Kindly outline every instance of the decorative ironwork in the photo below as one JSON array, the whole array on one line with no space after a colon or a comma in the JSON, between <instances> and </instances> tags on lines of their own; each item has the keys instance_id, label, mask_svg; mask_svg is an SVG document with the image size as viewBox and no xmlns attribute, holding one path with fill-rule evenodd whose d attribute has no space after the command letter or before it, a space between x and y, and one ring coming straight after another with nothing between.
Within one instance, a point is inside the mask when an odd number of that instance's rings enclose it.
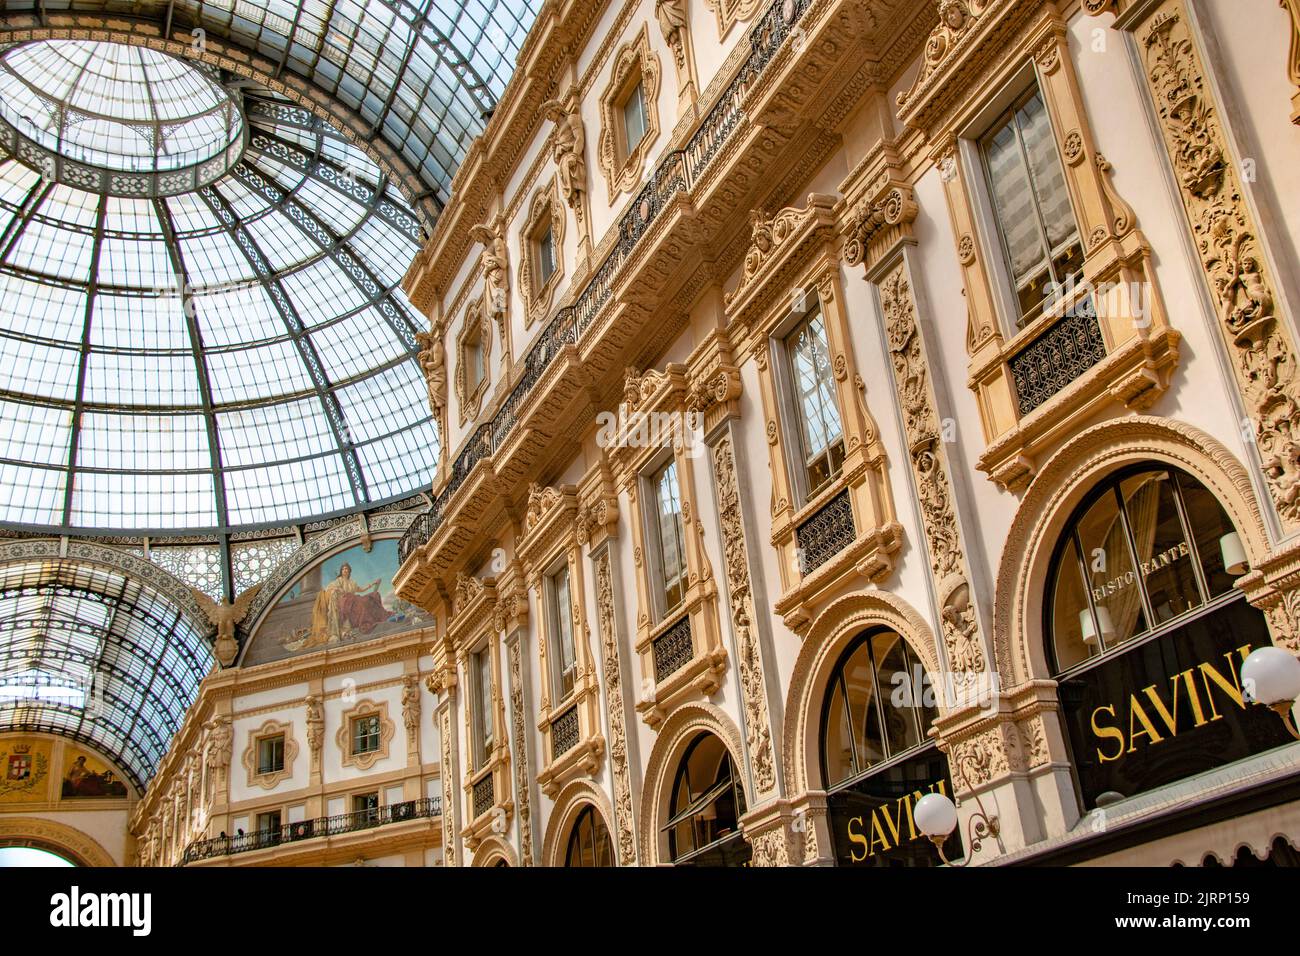
<instances>
[{"instance_id":1,"label":"decorative ironwork","mask_svg":"<svg viewBox=\"0 0 1300 956\"><path fill-rule=\"evenodd\" d=\"M551 740L552 760L556 759L577 745L579 738L579 719L576 705L571 707L551 723Z\"/></svg>"},{"instance_id":2,"label":"decorative ironwork","mask_svg":"<svg viewBox=\"0 0 1300 956\"><path fill-rule=\"evenodd\" d=\"M795 535L798 550L801 574L806 575L810 574L852 543L856 535L849 493L847 487L834 496L796 528Z\"/></svg>"},{"instance_id":3,"label":"decorative ironwork","mask_svg":"<svg viewBox=\"0 0 1300 956\"><path fill-rule=\"evenodd\" d=\"M1009 365L1015 384L1020 415L1025 416L1076 380L1089 368L1101 361L1106 355L1105 344L1092 300L1084 299L1045 332L1009 360Z\"/></svg>"},{"instance_id":4,"label":"decorative ironwork","mask_svg":"<svg viewBox=\"0 0 1300 956\"><path fill-rule=\"evenodd\" d=\"M399 543L399 560L404 562L416 548L427 542L439 530L449 502L478 463L489 457L508 440L529 396L565 346L576 345L611 297L614 280L640 241L676 194L692 191L746 117L742 104L745 93L770 62L813 0L775 0L750 33L750 55L682 150L669 151L618 223L618 242L573 304L558 311L523 358L520 378L493 418L481 425L455 459L449 479L427 513L412 524Z\"/></svg>"},{"instance_id":5,"label":"decorative ironwork","mask_svg":"<svg viewBox=\"0 0 1300 956\"><path fill-rule=\"evenodd\" d=\"M675 624L652 642L652 650L656 682L659 683L688 663L693 658L693 645L689 614L682 616Z\"/></svg>"},{"instance_id":6,"label":"decorative ironwork","mask_svg":"<svg viewBox=\"0 0 1300 956\"><path fill-rule=\"evenodd\" d=\"M183 855L181 865L222 856L262 849L315 838L323 838L415 819L439 817L441 813L441 798L436 796L342 814L285 824L277 828L227 836L220 836L190 843Z\"/></svg>"},{"instance_id":7,"label":"decorative ironwork","mask_svg":"<svg viewBox=\"0 0 1300 956\"><path fill-rule=\"evenodd\" d=\"M490 810L494 802L494 791L493 774L490 772L472 785L472 805L473 817L477 818Z\"/></svg>"}]
</instances>

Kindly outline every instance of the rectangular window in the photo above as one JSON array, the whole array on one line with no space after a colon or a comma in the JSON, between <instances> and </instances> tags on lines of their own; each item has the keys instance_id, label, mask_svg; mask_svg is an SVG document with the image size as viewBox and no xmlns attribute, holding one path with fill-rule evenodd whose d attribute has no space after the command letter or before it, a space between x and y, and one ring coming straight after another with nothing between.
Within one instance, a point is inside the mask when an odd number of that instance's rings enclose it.
<instances>
[{"instance_id":1,"label":"rectangular window","mask_svg":"<svg viewBox=\"0 0 1300 956\"><path fill-rule=\"evenodd\" d=\"M258 774L269 774L279 772L284 769L284 734L260 738L257 742L257 758Z\"/></svg>"},{"instance_id":2,"label":"rectangular window","mask_svg":"<svg viewBox=\"0 0 1300 956\"><path fill-rule=\"evenodd\" d=\"M352 754L357 755L374 752L380 750L381 730L381 722L378 714L352 718Z\"/></svg>"},{"instance_id":3,"label":"rectangular window","mask_svg":"<svg viewBox=\"0 0 1300 956\"><path fill-rule=\"evenodd\" d=\"M842 423L823 312L818 307L785 338L786 372L792 393L790 399L798 425L798 461L793 463L800 473L795 485L801 486L804 502L813 497L839 475L844 461L844 441Z\"/></svg>"},{"instance_id":4,"label":"rectangular window","mask_svg":"<svg viewBox=\"0 0 1300 956\"><path fill-rule=\"evenodd\" d=\"M555 703L563 701L573 692L576 668L573 629L573 615L569 568L566 564L548 579L549 607L549 627L551 635L551 646L554 659L552 663Z\"/></svg>"},{"instance_id":5,"label":"rectangular window","mask_svg":"<svg viewBox=\"0 0 1300 956\"><path fill-rule=\"evenodd\" d=\"M471 655L471 667L473 686L471 690L472 715L474 736L474 770L481 769L487 762L493 747L492 694L492 683L491 664L488 648Z\"/></svg>"},{"instance_id":6,"label":"rectangular window","mask_svg":"<svg viewBox=\"0 0 1300 956\"><path fill-rule=\"evenodd\" d=\"M1020 325L1036 318L1055 296L1054 288L1080 276L1084 253L1057 145L1043 98L1036 87L999 118L979 146L993 201L999 232L1018 303Z\"/></svg>"},{"instance_id":7,"label":"rectangular window","mask_svg":"<svg viewBox=\"0 0 1300 956\"><path fill-rule=\"evenodd\" d=\"M278 840L281 824L281 810L274 810L269 812L259 813L256 818L256 827L258 832L273 840Z\"/></svg>"},{"instance_id":8,"label":"rectangular window","mask_svg":"<svg viewBox=\"0 0 1300 956\"><path fill-rule=\"evenodd\" d=\"M557 270L557 263L553 230L549 225L537 239L537 262L538 288L544 288Z\"/></svg>"},{"instance_id":9,"label":"rectangular window","mask_svg":"<svg viewBox=\"0 0 1300 956\"><path fill-rule=\"evenodd\" d=\"M650 523L658 558L655 573L660 616L664 617L681 603L685 596L687 574L680 490L675 461L671 461L649 480L652 494Z\"/></svg>"},{"instance_id":10,"label":"rectangular window","mask_svg":"<svg viewBox=\"0 0 1300 956\"><path fill-rule=\"evenodd\" d=\"M484 352L481 338L477 334L465 343L465 353L467 388L472 393L483 380L485 376L485 369Z\"/></svg>"},{"instance_id":11,"label":"rectangular window","mask_svg":"<svg viewBox=\"0 0 1300 956\"><path fill-rule=\"evenodd\" d=\"M352 796L352 813L360 815L361 820L368 822L377 822L379 817L379 796L377 792L358 794Z\"/></svg>"},{"instance_id":12,"label":"rectangular window","mask_svg":"<svg viewBox=\"0 0 1300 956\"><path fill-rule=\"evenodd\" d=\"M645 135L647 128L646 106L644 99L643 85L639 82L630 92L623 104L623 111L626 152L628 156L634 151Z\"/></svg>"}]
</instances>

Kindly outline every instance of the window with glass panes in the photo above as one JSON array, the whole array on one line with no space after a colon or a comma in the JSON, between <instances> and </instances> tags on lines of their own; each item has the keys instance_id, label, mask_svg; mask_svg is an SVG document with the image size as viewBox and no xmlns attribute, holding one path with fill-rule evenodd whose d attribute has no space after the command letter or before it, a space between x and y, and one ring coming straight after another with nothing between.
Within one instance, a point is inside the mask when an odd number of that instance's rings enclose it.
<instances>
[{"instance_id":1,"label":"window with glass panes","mask_svg":"<svg viewBox=\"0 0 1300 956\"><path fill-rule=\"evenodd\" d=\"M356 755L374 752L380 750L381 736L381 719L379 715L373 714L356 717L352 719L352 753Z\"/></svg>"},{"instance_id":2,"label":"window with glass panes","mask_svg":"<svg viewBox=\"0 0 1300 956\"><path fill-rule=\"evenodd\" d=\"M275 773L284 770L284 734L259 738L257 742L257 756L258 774L264 774Z\"/></svg>"},{"instance_id":3,"label":"window with glass panes","mask_svg":"<svg viewBox=\"0 0 1300 956\"><path fill-rule=\"evenodd\" d=\"M486 648L471 655L471 676L473 683L471 690L472 726L474 737L474 770L481 769L487 762L493 747L493 724L491 711L492 701L492 682L491 663L488 650Z\"/></svg>"},{"instance_id":4,"label":"window with glass panes","mask_svg":"<svg viewBox=\"0 0 1300 956\"><path fill-rule=\"evenodd\" d=\"M687 573L680 489L675 459L653 474L650 483L652 495L651 531L656 547L658 560L653 566L659 614L661 618L681 603L685 596Z\"/></svg>"},{"instance_id":5,"label":"window with glass panes","mask_svg":"<svg viewBox=\"0 0 1300 956\"><path fill-rule=\"evenodd\" d=\"M1223 601L1244 596L1233 588L1234 579L1246 570L1240 536L1219 501L1206 487L1185 472L1169 467L1149 465L1116 473L1092 491L1073 516L1059 542L1049 580L1046 608L1049 651L1058 674Z\"/></svg>"},{"instance_id":6,"label":"window with glass panes","mask_svg":"<svg viewBox=\"0 0 1300 956\"><path fill-rule=\"evenodd\" d=\"M486 374L486 359L483 338L480 330L476 328L465 341L463 351L466 373L465 377L467 390L472 393L483 380Z\"/></svg>"},{"instance_id":7,"label":"window with glass panes","mask_svg":"<svg viewBox=\"0 0 1300 956\"><path fill-rule=\"evenodd\" d=\"M564 700L573 692L576 669L576 660L573 630L573 609L569 568L567 562L548 578L547 584L552 656L553 688L556 704Z\"/></svg>"},{"instance_id":8,"label":"window with glass panes","mask_svg":"<svg viewBox=\"0 0 1300 956\"><path fill-rule=\"evenodd\" d=\"M537 238L535 244L535 252L537 267L537 289L543 289L557 270L557 262L553 226L547 225ZM546 218L549 223L550 215L549 209Z\"/></svg>"},{"instance_id":9,"label":"window with glass panes","mask_svg":"<svg viewBox=\"0 0 1300 956\"><path fill-rule=\"evenodd\" d=\"M1000 237L1017 300L1020 324L1034 319L1054 296L1054 290L1079 276L1085 256L1050 118L1037 86L1000 117L979 145L992 197Z\"/></svg>"},{"instance_id":10,"label":"window with glass panes","mask_svg":"<svg viewBox=\"0 0 1300 956\"><path fill-rule=\"evenodd\" d=\"M592 805L587 804L580 813L571 832L566 852L565 867L610 867L615 865L610 837L602 818Z\"/></svg>"},{"instance_id":11,"label":"window with glass panes","mask_svg":"<svg viewBox=\"0 0 1300 956\"><path fill-rule=\"evenodd\" d=\"M813 497L840 473L844 458L844 442L842 424L823 313L818 307L785 337L786 374L791 391L790 402L798 425L797 460L791 463L797 472L796 485L802 490L804 501Z\"/></svg>"},{"instance_id":12,"label":"window with glass panes","mask_svg":"<svg viewBox=\"0 0 1300 956\"><path fill-rule=\"evenodd\" d=\"M282 818L280 810L276 810L257 814L256 821L256 827L258 832L265 834L269 834L274 837L278 837L281 826L281 822Z\"/></svg>"},{"instance_id":13,"label":"window with glass panes","mask_svg":"<svg viewBox=\"0 0 1300 956\"><path fill-rule=\"evenodd\" d=\"M678 766L669 802L668 822L662 827L667 837L669 858L677 864L740 866L749 862L753 851L740 830L739 821L746 811L745 793L730 753L718 736L705 732L696 737L687 748Z\"/></svg>"},{"instance_id":14,"label":"window with glass panes","mask_svg":"<svg viewBox=\"0 0 1300 956\"><path fill-rule=\"evenodd\" d=\"M842 655L829 682L823 716L822 755L825 785L829 787L850 779L927 742L928 729L938 714L934 704L935 689L928 682L917 657L900 634L891 630L880 630L861 635Z\"/></svg>"},{"instance_id":15,"label":"window with glass panes","mask_svg":"<svg viewBox=\"0 0 1300 956\"><path fill-rule=\"evenodd\" d=\"M631 155L646 134L647 124L646 107L642 82L637 82L624 100L622 108L626 154Z\"/></svg>"},{"instance_id":16,"label":"window with glass panes","mask_svg":"<svg viewBox=\"0 0 1300 956\"><path fill-rule=\"evenodd\" d=\"M376 791L362 794L355 794L352 798L352 813L361 815L362 820L372 820L377 819L379 811L379 796Z\"/></svg>"}]
</instances>

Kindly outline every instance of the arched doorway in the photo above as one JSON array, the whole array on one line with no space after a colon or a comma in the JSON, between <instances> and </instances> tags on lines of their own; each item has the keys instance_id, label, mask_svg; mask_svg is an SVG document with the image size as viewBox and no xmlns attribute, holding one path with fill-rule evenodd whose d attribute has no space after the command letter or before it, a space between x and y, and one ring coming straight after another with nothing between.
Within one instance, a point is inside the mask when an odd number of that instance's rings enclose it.
<instances>
[{"instance_id":1,"label":"arched doorway","mask_svg":"<svg viewBox=\"0 0 1300 956\"><path fill-rule=\"evenodd\" d=\"M1214 492L1186 470L1161 462L1147 462L1117 469L1095 483L1070 514L1056 541L1042 598L1044 656L1056 681L1078 797L1085 812L1291 742L1282 723L1270 711L1245 702L1240 681L1240 666L1251 650L1272 644L1267 620L1233 584L1250 566L1241 533Z\"/></svg>"},{"instance_id":2,"label":"arched doorway","mask_svg":"<svg viewBox=\"0 0 1300 956\"><path fill-rule=\"evenodd\" d=\"M661 826L667 840L669 860L678 865L707 866L743 866L750 861L753 850L742 834L739 823L746 810L744 790L729 750L720 738L710 732L701 732L690 741L678 763L669 797L667 821Z\"/></svg>"},{"instance_id":3,"label":"arched doorway","mask_svg":"<svg viewBox=\"0 0 1300 956\"><path fill-rule=\"evenodd\" d=\"M600 814L593 805L587 804L580 811L571 829L566 851L564 863L564 867L610 867L615 866L613 848L609 833Z\"/></svg>"}]
</instances>

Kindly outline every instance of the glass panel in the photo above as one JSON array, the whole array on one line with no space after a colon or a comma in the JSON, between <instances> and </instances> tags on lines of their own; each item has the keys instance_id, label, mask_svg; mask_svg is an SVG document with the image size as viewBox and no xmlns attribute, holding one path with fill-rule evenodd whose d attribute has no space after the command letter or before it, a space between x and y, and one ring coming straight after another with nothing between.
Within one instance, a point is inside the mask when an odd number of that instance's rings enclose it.
<instances>
[{"instance_id":1,"label":"glass panel","mask_svg":"<svg viewBox=\"0 0 1300 956\"><path fill-rule=\"evenodd\" d=\"M474 727L476 740L475 761L475 769L481 769L486 763L493 746L491 709L492 693L492 679L490 663L485 650L472 655L472 667L474 678L473 698L474 708Z\"/></svg>"},{"instance_id":2,"label":"glass panel","mask_svg":"<svg viewBox=\"0 0 1300 956\"><path fill-rule=\"evenodd\" d=\"M1147 631L1148 625L1142 604L1141 582L1138 570L1134 566L1125 531L1113 493L1107 493L1094 503L1079 521L1078 532L1089 583L1100 623L1100 642L1103 649Z\"/></svg>"},{"instance_id":3,"label":"glass panel","mask_svg":"<svg viewBox=\"0 0 1300 956\"><path fill-rule=\"evenodd\" d=\"M566 566L552 577L551 585L552 607L552 633L555 639L555 690L557 701L565 699L573 690L575 675L575 654L573 634L572 600L568 567Z\"/></svg>"},{"instance_id":4,"label":"glass panel","mask_svg":"<svg viewBox=\"0 0 1300 956\"><path fill-rule=\"evenodd\" d=\"M1241 541L1224 541L1225 536L1236 533L1234 526L1216 497L1200 483L1178 474L1177 479L1182 492L1187 516L1200 558L1209 595L1212 599L1230 591L1237 576L1228 572L1225 567L1224 550Z\"/></svg>"},{"instance_id":5,"label":"glass panel","mask_svg":"<svg viewBox=\"0 0 1300 956\"><path fill-rule=\"evenodd\" d=\"M645 135L646 129L646 118L643 88L642 84L638 83L628 96L623 108L627 150L629 154L635 149Z\"/></svg>"},{"instance_id":6,"label":"glass panel","mask_svg":"<svg viewBox=\"0 0 1300 956\"><path fill-rule=\"evenodd\" d=\"M819 310L791 333L786 340L790 375L794 391L794 403L799 419L799 433L810 498L838 473L843 461L842 426L823 313Z\"/></svg>"},{"instance_id":7,"label":"glass panel","mask_svg":"<svg viewBox=\"0 0 1300 956\"><path fill-rule=\"evenodd\" d=\"M875 677L871 661L869 643L864 641L851 654L843 666L843 679L853 731L856 759L855 772L861 772L887 756L886 743L877 705Z\"/></svg>"},{"instance_id":8,"label":"glass panel","mask_svg":"<svg viewBox=\"0 0 1300 956\"><path fill-rule=\"evenodd\" d=\"M826 713L822 747L828 786L853 776L855 772L852 734L849 716L846 710L842 686L838 674L832 681Z\"/></svg>"},{"instance_id":9,"label":"glass panel","mask_svg":"<svg viewBox=\"0 0 1300 956\"><path fill-rule=\"evenodd\" d=\"M1120 486L1137 555L1139 569L1147 590L1156 624L1163 623L1201 604L1190 547L1185 538L1175 498L1175 489L1171 471L1161 470L1136 475L1124 480Z\"/></svg>"},{"instance_id":10,"label":"glass panel","mask_svg":"<svg viewBox=\"0 0 1300 956\"><path fill-rule=\"evenodd\" d=\"M664 613L676 607L684 597L686 573L680 496L675 462L671 462L654 478L657 529L661 561L660 567L663 608Z\"/></svg>"},{"instance_id":11,"label":"glass panel","mask_svg":"<svg viewBox=\"0 0 1300 956\"><path fill-rule=\"evenodd\" d=\"M1018 141L1014 119L1009 119L985 143L984 152L1000 229L1009 257L1009 266L1013 281L1019 289L1032 276L1043 274L1046 267L1039 230L1036 221L1028 170Z\"/></svg>"},{"instance_id":12,"label":"glass panel","mask_svg":"<svg viewBox=\"0 0 1300 956\"><path fill-rule=\"evenodd\" d=\"M1040 95L1036 91L1017 112L1017 119L1023 138L1034 188L1034 194L1051 247L1055 250L1074 238L1077 232L1070 198L1049 117Z\"/></svg>"},{"instance_id":13,"label":"glass panel","mask_svg":"<svg viewBox=\"0 0 1300 956\"><path fill-rule=\"evenodd\" d=\"M259 739L258 744L258 773L263 774L277 772L284 768L284 738L282 734L274 737Z\"/></svg>"},{"instance_id":14,"label":"glass panel","mask_svg":"<svg viewBox=\"0 0 1300 956\"><path fill-rule=\"evenodd\" d=\"M894 631L879 633L871 638L872 652L877 664L877 686L881 688L886 742L889 754L893 756L922 742L916 712L913 689L923 689L923 676L919 667L914 669L904 639ZM894 694L894 689L902 685L909 689L908 695Z\"/></svg>"},{"instance_id":15,"label":"glass panel","mask_svg":"<svg viewBox=\"0 0 1300 956\"><path fill-rule=\"evenodd\" d=\"M538 288L544 287L556 270L556 261L553 231L549 226L544 232L538 242L539 281Z\"/></svg>"},{"instance_id":16,"label":"glass panel","mask_svg":"<svg viewBox=\"0 0 1300 956\"><path fill-rule=\"evenodd\" d=\"M1095 638L1096 628L1088 603L1075 545L1070 540L1059 560L1052 595L1052 630L1057 668L1062 671L1102 651L1100 644Z\"/></svg>"}]
</instances>

